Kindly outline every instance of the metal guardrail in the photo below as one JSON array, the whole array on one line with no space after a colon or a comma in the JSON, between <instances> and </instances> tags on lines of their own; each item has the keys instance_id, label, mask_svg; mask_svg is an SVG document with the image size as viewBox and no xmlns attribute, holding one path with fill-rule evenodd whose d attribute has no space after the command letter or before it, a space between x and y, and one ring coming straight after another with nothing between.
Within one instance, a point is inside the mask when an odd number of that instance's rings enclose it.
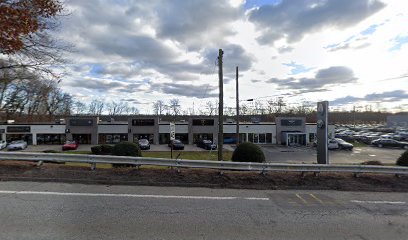
<instances>
[{"instance_id":1,"label":"metal guardrail","mask_svg":"<svg viewBox=\"0 0 408 240\"><path fill-rule=\"evenodd\" d=\"M352 173L358 174L363 173L374 173L389 174L404 175L408 174L408 167L371 166L369 165L329 165L307 164L295 164L273 163L260 163L216 161L198 160L183 160L156 158L134 157L92 155L72 154L33 153L19 152L0 152L0 160L35 161L41 163L47 161L57 162L89 163L94 169L97 163L112 164L126 164L138 166L163 166L179 168L201 168L208 169L231 170L269 172L267 171L288 172L312 172L316 173L325 172Z\"/></svg>"}]
</instances>

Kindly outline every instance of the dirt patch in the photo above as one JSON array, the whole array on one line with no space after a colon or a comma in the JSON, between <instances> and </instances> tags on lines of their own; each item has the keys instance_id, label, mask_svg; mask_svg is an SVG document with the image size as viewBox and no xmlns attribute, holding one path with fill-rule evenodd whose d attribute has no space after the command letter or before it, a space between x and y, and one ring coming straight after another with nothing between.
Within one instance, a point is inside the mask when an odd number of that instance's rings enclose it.
<instances>
[{"instance_id":1,"label":"dirt patch","mask_svg":"<svg viewBox=\"0 0 408 240\"><path fill-rule=\"evenodd\" d=\"M397 177L393 175L375 174L363 174L356 178L350 173L339 174L327 173L322 173L317 176L311 173L303 176L302 174L289 172L272 172L265 175L255 172L225 171L221 174L219 170L190 169L126 168L100 169L92 170L88 167L81 167L47 163L38 168L35 163L27 162L1 161L0 166L0 181L7 181L15 180L22 181L72 182L81 183L104 184L142 185L161 186L180 186L247 189L295 189L316 190L320 189L329 190L360 191L389 191L408 192L408 176Z\"/></svg>"}]
</instances>

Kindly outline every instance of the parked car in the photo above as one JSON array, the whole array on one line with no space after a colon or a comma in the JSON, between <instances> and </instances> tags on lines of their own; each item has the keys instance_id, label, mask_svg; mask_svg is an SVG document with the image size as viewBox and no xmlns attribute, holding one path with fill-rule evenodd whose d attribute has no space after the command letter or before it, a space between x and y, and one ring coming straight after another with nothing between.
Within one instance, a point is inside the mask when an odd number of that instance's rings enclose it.
<instances>
[{"instance_id":1,"label":"parked car","mask_svg":"<svg viewBox=\"0 0 408 240\"><path fill-rule=\"evenodd\" d=\"M8 150L22 150L27 148L27 142L26 142L23 140L15 140L17 141L12 141L7 147Z\"/></svg>"},{"instance_id":2,"label":"parked car","mask_svg":"<svg viewBox=\"0 0 408 240\"><path fill-rule=\"evenodd\" d=\"M139 146L141 150L149 150L150 148L150 144L148 140L146 139L140 139L138 142Z\"/></svg>"},{"instance_id":3,"label":"parked car","mask_svg":"<svg viewBox=\"0 0 408 240\"><path fill-rule=\"evenodd\" d=\"M338 138L335 138L336 142L337 140L338 147L339 149L352 150L354 146L353 145L353 144L347 142L342 139Z\"/></svg>"},{"instance_id":4,"label":"parked car","mask_svg":"<svg viewBox=\"0 0 408 240\"><path fill-rule=\"evenodd\" d=\"M3 140L1 140L0 143L0 150L6 148L7 144L7 142Z\"/></svg>"},{"instance_id":5,"label":"parked car","mask_svg":"<svg viewBox=\"0 0 408 240\"><path fill-rule=\"evenodd\" d=\"M391 139L379 139L372 141L372 145L382 148L383 147L396 147L401 148L408 149L408 142L402 142Z\"/></svg>"},{"instance_id":6,"label":"parked car","mask_svg":"<svg viewBox=\"0 0 408 240\"><path fill-rule=\"evenodd\" d=\"M174 150L184 150L184 145L180 140L176 139L175 140L171 140L168 145L169 147L173 147Z\"/></svg>"},{"instance_id":7,"label":"parked car","mask_svg":"<svg viewBox=\"0 0 408 240\"><path fill-rule=\"evenodd\" d=\"M347 142L342 139L338 138L333 138L328 140L328 149L331 150L343 149L346 150L352 150L354 146L353 144ZM317 141L316 144L317 146Z\"/></svg>"},{"instance_id":8,"label":"parked car","mask_svg":"<svg viewBox=\"0 0 408 240\"><path fill-rule=\"evenodd\" d=\"M197 147L198 147L208 150L215 150L217 149L217 145L211 142L213 141L210 140L199 140L197 143Z\"/></svg>"},{"instance_id":9,"label":"parked car","mask_svg":"<svg viewBox=\"0 0 408 240\"><path fill-rule=\"evenodd\" d=\"M75 141L66 141L66 142L62 147L62 149L63 151L68 150L76 150L78 147L78 143Z\"/></svg>"}]
</instances>

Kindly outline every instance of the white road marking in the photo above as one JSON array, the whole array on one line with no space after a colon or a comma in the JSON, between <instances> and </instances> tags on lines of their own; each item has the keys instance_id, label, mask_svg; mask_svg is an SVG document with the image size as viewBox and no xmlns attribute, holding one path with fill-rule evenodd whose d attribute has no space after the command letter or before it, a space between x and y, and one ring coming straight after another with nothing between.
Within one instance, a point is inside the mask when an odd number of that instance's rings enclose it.
<instances>
[{"instance_id":1,"label":"white road marking","mask_svg":"<svg viewBox=\"0 0 408 240\"><path fill-rule=\"evenodd\" d=\"M406 204L406 202L400 201L368 201L354 200L349 201L355 203L359 203L376 204L389 204L402 205Z\"/></svg>"},{"instance_id":2,"label":"white road marking","mask_svg":"<svg viewBox=\"0 0 408 240\"><path fill-rule=\"evenodd\" d=\"M75 196L98 197L124 197L143 198L147 198L170 199L187 199L210 200L251 200L266 201L270 199L268 198L246 197L228 197L206 196L186 196L180 195L182 196L172 195L151 195L129 194L119 194L97 193L86 193L64 192L55 192L33 191L4 191L0 190L0 194L5 194L28 195L41 195L64 196Z\"/></svg>"},{"instance_id":3,"label":"white road marking","mask_svg":"<svg viewBox=\"0 0 408 240\"><path fill-rule=\"evenodd\" d=\"M377 155L373 154L368 155L371 157L375 157Z\"/></svg>"}]
</instances>

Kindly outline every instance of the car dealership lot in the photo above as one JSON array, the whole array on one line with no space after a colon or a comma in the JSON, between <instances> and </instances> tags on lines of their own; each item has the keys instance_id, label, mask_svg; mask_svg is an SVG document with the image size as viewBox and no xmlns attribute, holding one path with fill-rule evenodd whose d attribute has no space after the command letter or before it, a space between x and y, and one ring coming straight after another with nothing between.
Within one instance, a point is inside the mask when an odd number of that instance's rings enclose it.
<instances>
[{"instance_id":1,"label":"car dealership lot","mask_svg":"<svg viewBox=\"0 0 408 240\"><path fill-rule=\"evenodd\" d=\"M341 164L358 164L367 161L375 160L380 161L385 164L395 164L396 160L404 151L403 149L398 149L380 148L369 146L364 147L355 147L352 151L344 150L330 150L329 155L330 163ZM289 147L274 145L261 145L267 162L274 163L316 163L316 148L308 147ZM28 152L42 152L46 150L62 151L62 145L36 145L38 146L29 145L27 149L22 150ZM142 150L147 152L150 151L157 152L170 151L170 148L166 145L151 145L151 150ZM205 150L194 145L185 145L185 150L181 151L205 151L209 152L209 150ZM78 149L73 151L81 152L89 151L93 145L79 145ZM232 151L235 149L235 145L228 145L224 145L224 151ZM218 150L211 150L214 152ZM2 151L7 151L3 149Z\"/></svg>"},{"instance_id":2,"label":"car dealership lot","mask_svg":"<svg viewBox=\"0 0 408 240\"><path fill-rule=\"evenodd\" d=\"M405 151L401 149L388 149L368 146L366 147L355 147L352 151L344 150L329 150L329 159L330 163L343 164L356 164L368 161L380 161L385 164L395 164L397 158ZM279 146L273 145L275 146L263 146L262 148L268 162L303 163L315 163L317 155L316 148L306 147L291 147Z\"/></svg>"}]
</instances>

